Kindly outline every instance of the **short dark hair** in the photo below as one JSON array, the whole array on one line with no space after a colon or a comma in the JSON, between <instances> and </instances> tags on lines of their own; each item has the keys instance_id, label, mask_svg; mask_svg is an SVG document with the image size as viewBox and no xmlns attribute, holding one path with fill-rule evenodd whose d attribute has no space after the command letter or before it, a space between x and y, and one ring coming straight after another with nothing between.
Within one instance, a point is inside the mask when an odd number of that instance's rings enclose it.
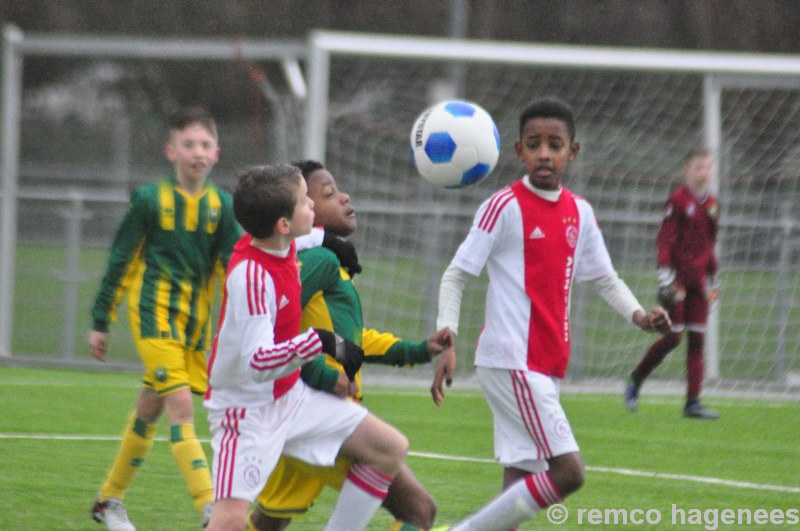
<instances>
[{"instance_id":1,"label":"short dark hair","mask_svg":"<svg viewBox=\"0 0 800 531\"><path fill-rule=\"evenodd\" d=\"M688 150L684 156L682 162L684 165L691 161L692 159L701 157L703 158L712 156L712 151L705 147L701 146L697 146Z\"/></svg>"},{"instance_id":2,"label":"short dark hair","mask_svg":"<svg viewBox=\"0 0 800 531\"><path fill-rule=\"evenodd\" d=\"M179 131L194 123L198 123L208 130L214 138L218 138L216 123L213 117L205 108L198 106L187 106L179 109L170 116L168 120L168 125L170 132Z\"/></svg>"},{"instance_id":3,"label":"short dark hair","mask_svg":"<svg viewBox=\"0 0 800 531\"><path fill-rule=\"evenodd\" d=\"M233 194L233 206L235 218L245 231L255 238L265 238L273 236L275 225L281 217L292 218L297 200L297 190L302 178L300 169L295 166L287 164L278 164L274 165L251 166L239 174L237 185Z\"/></svg>"},{"instance_id":4,"label":"short dark hair","mask_svg":"<svg viewBox=\"0 0 800 531\"><path fill-rule=\"evenodd\" d=\"M309 176L316 171L320 170L325 169L324 165L320 161L310 160L293 161L292 164L300 169L304 179L308 180Z\"/></svg>"},{"instance_id":5,"label":"short dark hair","mask_svg":"<svg viewBox=\"0 0 800 531\"><path fill-rule=\"evenodd\" d=\"M565 122L571 142L575 140L576 129L574 112L571 106L561 100L553 98L543 98L532 103L525 108L520 116L519 135L522 136L522 132L525 126L531 119L538 118L553 118Z\"/></svg>"}]
</instances>

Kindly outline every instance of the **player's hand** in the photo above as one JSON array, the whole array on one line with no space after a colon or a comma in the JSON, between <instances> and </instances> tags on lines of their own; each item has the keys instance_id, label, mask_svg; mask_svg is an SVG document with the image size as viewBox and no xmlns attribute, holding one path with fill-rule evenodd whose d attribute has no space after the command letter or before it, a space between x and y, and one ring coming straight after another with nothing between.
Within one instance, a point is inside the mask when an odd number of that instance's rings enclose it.
<instances>
[{"instance_id":1,"label":"player's hand","mask_svg":"<svg viewBox=\"0 0 800 531\"><path fill-rule=\"evenodd\" d=\"M355 380L355 374L359 371L364 359L364 354L362 348L350 341L345 339L333 332L321 329L314 329L322 343L322 350L336 359L342 366L348 378L351 382Z\"/></svg>"},{"instance_id":2,"label":"player's hand","mask_svg":"<svg viewBox=\"0 0 800 531\"><path fill-rule=\"evenodd\" d=\"M719 303L720 289L720 284L718 279L716 275L712 275L707 278L706 283L706 295L708 303L709 312L713 312L717 307Z\"/></svg>"},{"instance_id":3,"label":"player's hand","mask_svg":"<svg viewBox=\"0 0 800 531\"><path fill-rule=\"evenodd\" d=\"M432 398L436 406L440 406L444 398L445 394L443 384L445 384L449 389L452 385L456 366L456 355L454 347L452 346L443 351L439 358L439 364L437 368L431 388L431 392Z\"/></svg>"},{"instance_id":4,"label":"player's hand","mask_svg":"<svg viewBox=\"0 0 800 531\"><path fill-rule=\"evenodd\" d=\"M454 334L449 328L445 327L431 335L428 339L427 348L428 346L428 352L431 358L432 358L440 354L454 344Z\"/></svg>"},{"instance_id":5,"label":"player's hand","mask_svg":"<svg viewBox=\"0 0 800 531\"><path fill-rule=\"evenodd\" d=\"M658 282L659 286L657 294L658 301L664 308L671 309L685 299L686 291L677 280L675 271L669 268L659 268L658 273Z\"/></svg>"},{"instance_id":6,"label":"player's hand","mask_svg":"<svg viewBox=\"0 0 800 531\"><path fill-rule=\"evenodd\" d=\"M348 274L352 277L356 274L362 272L362 268L359 263L357 254L353 243L326 230L323 237L322 246L334 252L339 260L341 265L347 270Z\"/></svg>"},{"instance_id":7,"label":"player's hand","mask_svg":"<svg viewBox=\"0 0 800 531\"><path fill-rule=\"evenodd\" d=\"M88 339L92 355L97 359L101 361L106 361L106 355L108 339L108 333L91 330Z\"/></svg>"},{"instance_id":8,"label":"player's hand","mask_svg":"<svg viewBox=\"0 0 800 531\"><path fill-rule=\"evenodd\" d=\"M358 392L358 388L355 382L350 381L346 374L341 371L337 380L331 392L335 395L344 398L356 398Z\"/></svg>"},{"instance_id":9,"label":"player's hand","mask_svg":"<svg viewBox=\"0 0 800 531\"><path fill-rule=\"evenodd\" d=\"M649 332L657 332L664 334L670 331L672 324L668 314L662 307L655 307L647 314L640 310L636 311L633 317L633 322L643 330Z\"/></svg>"}]
</instances>

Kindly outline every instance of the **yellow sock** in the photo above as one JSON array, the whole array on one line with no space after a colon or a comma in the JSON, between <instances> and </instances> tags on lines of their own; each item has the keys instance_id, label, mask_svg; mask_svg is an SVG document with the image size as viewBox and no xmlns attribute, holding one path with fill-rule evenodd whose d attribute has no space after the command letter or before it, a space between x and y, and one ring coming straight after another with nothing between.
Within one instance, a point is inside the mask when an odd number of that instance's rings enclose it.
<instances>
[{"instance_id":1,"label":"yellow sock","mask_svg":"<svg viewBox=\"0 0 800 531\"><path fill-rule=\"evenodd\" d=\"M136 417L135 412L130 415L128 423L122 437L122 442L115 460L105 482L100 490L100 499L104 500L113 497L123 499L125 491L130 485L153 445L153 439L157 425L147 423Z\"/></svg>"},{"instance_id":2,"label":"yellow sock","mask_svg":"<svg viewBox=\"0 0 800 531\"><path fill-rule=\"evenodd\" d=\"M399 520L395 520L389 527L388 531L425 531L425 530Z\"/></svg>"},{"instance_id":3,"label":"yellow sock","mask_svg":"<svg viewBox=\"0 0 800 531\"><path fill-rule=\"evenodd\" d=\"M170 425L171 441L171 450L188 486L196 509L201 514L204 505L213 501L213 490L211 477L205 454L196 436L193 424Z\"/></svg>"},{"instance_id":4,"label":"yellow sock","mask_svg":"<svg viewBox=\"0 0 800 531\"><path fill-rule=\"evenodd\" d=\"M251 519L252 515L252 511L248 517L247 524L247 528L246 526L245 531L259 531L259 529L255 527L254 526Z\"/></svg>"}]
</instances>

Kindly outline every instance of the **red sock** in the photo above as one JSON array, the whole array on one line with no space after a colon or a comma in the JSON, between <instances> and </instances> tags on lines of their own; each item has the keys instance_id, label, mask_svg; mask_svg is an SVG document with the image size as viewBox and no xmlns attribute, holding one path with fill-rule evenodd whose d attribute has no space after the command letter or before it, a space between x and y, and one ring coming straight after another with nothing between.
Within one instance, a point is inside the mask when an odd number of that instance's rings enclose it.
<instances>
[{"instance_id":1,"label":"red sock","mask_svg":"<svg viewBox=\"0 0 800 531\"><path fill-rule=\"evenodd\" d=\"M700 396L704 373L703 347L704 341L704 334L700 332L694 332L690 331L688 334L687 373L687 399L690 400L696 399Z\"/></svg>"},{"instance_id":2,"label":"red sock","mask_svg":"<svg viewBox=\"0 0 800 531\"><path fill-rule=\"evenodd\" d=\"M540 508L548 507L563 500L562 496L553 482L548 471L540 473L528 475L524 479L529 491Z\"/></svg>"},{"instance_id":3,"label":"red sock","mask_svg":"<svg viewBox=\"0 0 800 531\"><path fill-rule=\"evenodd\" d=\"M650 374L676 346L680 343L681 335L671 331L652 344L640 362L631 374L636 381L640 382L647 378Z\"/></svg>"}]
</instances>

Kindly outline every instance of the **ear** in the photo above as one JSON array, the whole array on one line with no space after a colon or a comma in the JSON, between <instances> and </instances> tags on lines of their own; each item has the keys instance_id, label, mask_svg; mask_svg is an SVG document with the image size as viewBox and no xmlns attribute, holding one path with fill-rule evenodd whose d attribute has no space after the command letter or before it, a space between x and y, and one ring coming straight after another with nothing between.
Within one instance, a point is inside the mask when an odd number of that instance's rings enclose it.
<instances>
[{"instance_id":1,"label":"ear","mask_svg":"<svg viewBox=\"0 0 800 531\"><path fill-rule=\"evenodd\" d=\"M289 219L285 217L281 217L276 223L275 228L276 233L284 236L288 234L291 227Z\"/></svg>"},{"instance_id":2,"label":"ear","mask_svg":"<svg viewBox=\"0 0 800 531\"><path fill-rule=\"evenodd\" d=\"M514 145L515 151L518 159L522 161L523 160L524 160L522 151L522 144L520 140L517 140Z\"/></svg>"},{"instance_id":3,"label":"ear","mask_svg":"<svg viewBox=\"0 0 800 531\"><path fill-rule=\"evenodd\" d=\"M174 150L174 148L170 142L168 142L164 144L164 151L166 158L172 162L174 162L176 158L175 148Z\"/></svg>"},{"instance_id":4,"label":"ear","mask_svg":"<svg viewBox=\"0 0 800 531\"><path fill-rule=\"evenodd\" d=\"M579 152L581 147L579 142L573 142L570 149L570 153L569 160L571 161L575 160Z\"/></svg>"}]
</instances>

